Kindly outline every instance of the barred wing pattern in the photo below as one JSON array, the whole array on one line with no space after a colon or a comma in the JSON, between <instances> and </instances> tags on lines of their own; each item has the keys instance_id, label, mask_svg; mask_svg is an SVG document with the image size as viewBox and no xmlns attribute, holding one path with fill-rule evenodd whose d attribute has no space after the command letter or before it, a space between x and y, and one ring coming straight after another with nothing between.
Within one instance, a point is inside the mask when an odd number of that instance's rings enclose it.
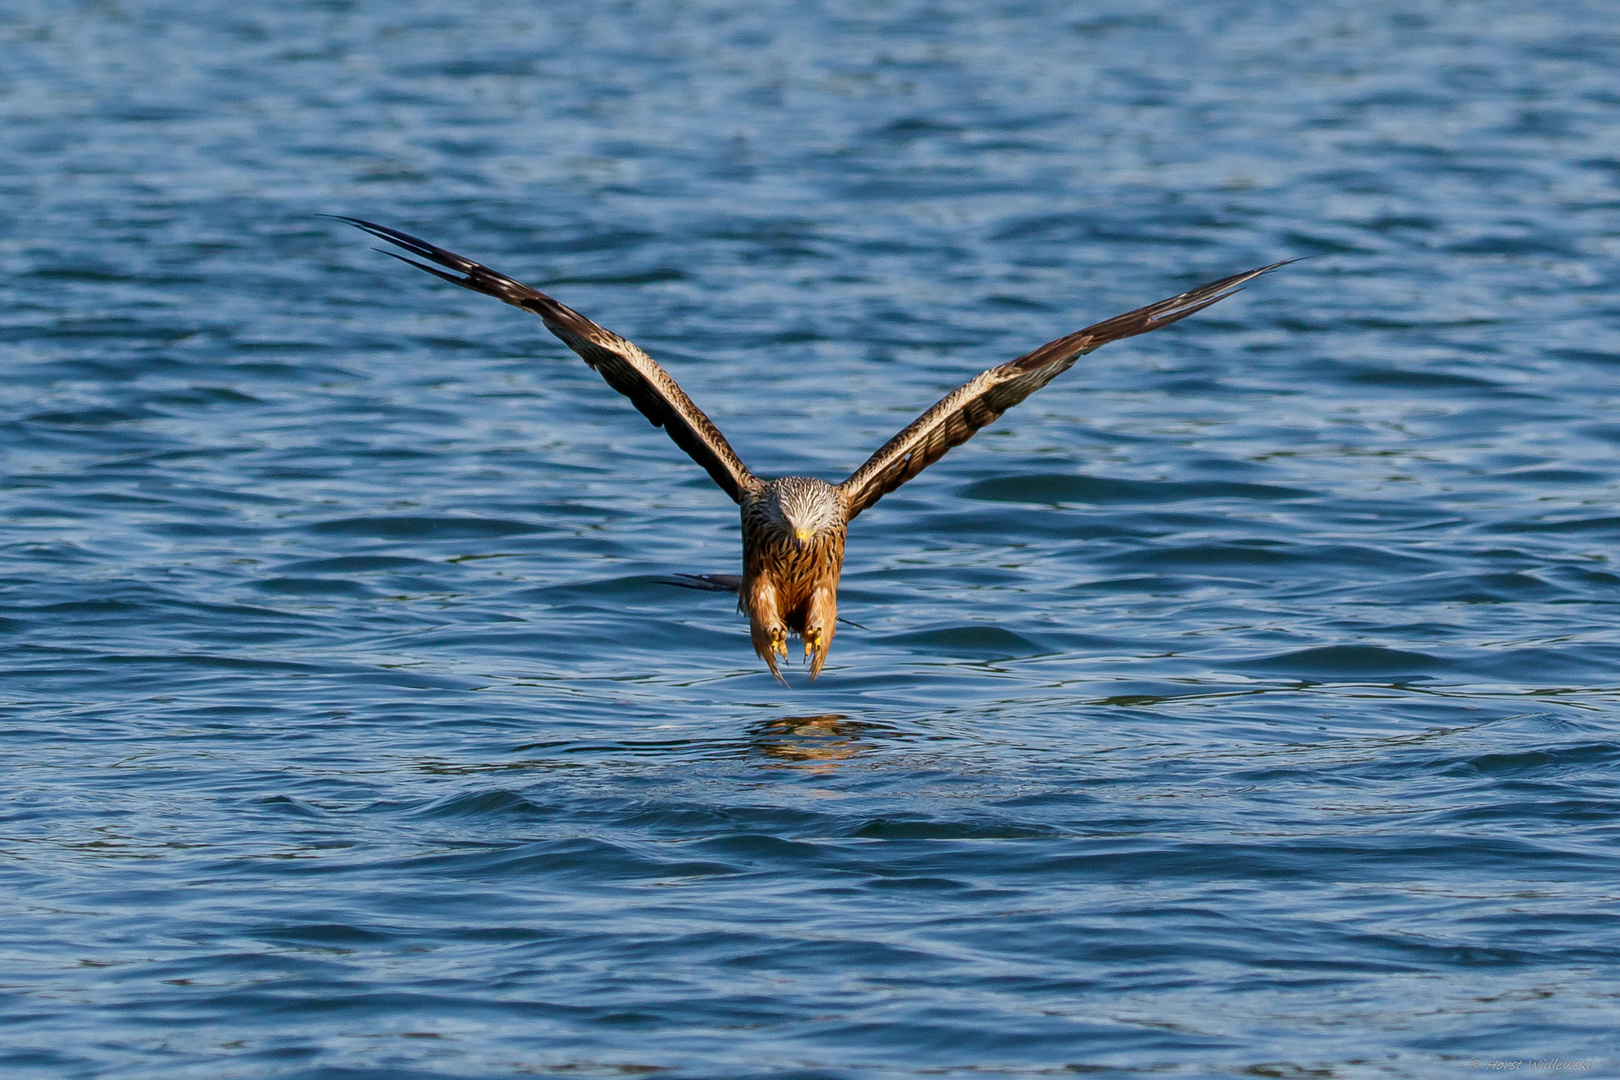
<instances>
[{"instance_id":1,"label":"barred wing pattern","mask_svg":"<svg viewBox=\"0 0 1620 1080\"><path fill-rule=\"evenodd\" d=\"M1108 319L1042 346L1021 357L985 371L946 396L877 451L860 468L838 486L849 521L916 475L1072 366L1078 358L1110 342L1156 330L1191 315L1238 292L1243 283L1295 260L1287 260L1211 282L1188 292Z\"/></svg>"},{"instance_id":2,"label":"barred wing pattern","mask_svg":"<svg viewBox=\"0 0 1620 1080\"><path fill-rule=\"evenodd\" d=\"M707 471L714 480L736 503L759 484L714 424L661 366L634 344L605 329L547 295L477 263L405 233L356 218L337 218L455 273L448 273L389 251L383 252L435 276L539 315L549 330L603 377L608 384L628 398L653 425L663 427L673 441Z\"/></svg>"}]
</instances>

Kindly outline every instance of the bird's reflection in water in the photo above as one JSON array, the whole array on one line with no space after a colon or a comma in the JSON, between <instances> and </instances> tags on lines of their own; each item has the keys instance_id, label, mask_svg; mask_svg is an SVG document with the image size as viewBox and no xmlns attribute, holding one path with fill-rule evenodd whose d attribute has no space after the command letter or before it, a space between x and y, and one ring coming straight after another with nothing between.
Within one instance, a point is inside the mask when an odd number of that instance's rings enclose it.
<instances>
[{"instance_id":1,"label":"bird's reflection in water","mask_svg":"<svg viewBox=\"0 0 1620 1080\"><path fill-rule=\"evenodd\" d=\"M757 751L774 759L807 766L816 771L827 771L837 767L835 763L852 757L871 747L870 736L887 731L883 726L851 720L840 714L823 714L812 716L780 718L758 724L750 729L752 746Z\"/></svg>"}]
</instances>

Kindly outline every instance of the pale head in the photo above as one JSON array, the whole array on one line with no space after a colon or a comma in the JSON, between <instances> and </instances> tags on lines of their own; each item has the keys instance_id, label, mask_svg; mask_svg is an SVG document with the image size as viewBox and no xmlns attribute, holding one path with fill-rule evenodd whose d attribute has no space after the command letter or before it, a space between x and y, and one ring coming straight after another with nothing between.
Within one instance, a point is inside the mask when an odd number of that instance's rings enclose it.
<instances>
[{"instance_id":1,"label":"pale head","mask_svg":"<svg viewBox=\"0 0 1620 1080\"><path fill-rule=\"evenodd\" d=\"M821 480L807 477L786 477L766 484L764 503L767 516L781 532L801 545L838 525L843 513L835 489Z\"/></svg>"}]
</instances>

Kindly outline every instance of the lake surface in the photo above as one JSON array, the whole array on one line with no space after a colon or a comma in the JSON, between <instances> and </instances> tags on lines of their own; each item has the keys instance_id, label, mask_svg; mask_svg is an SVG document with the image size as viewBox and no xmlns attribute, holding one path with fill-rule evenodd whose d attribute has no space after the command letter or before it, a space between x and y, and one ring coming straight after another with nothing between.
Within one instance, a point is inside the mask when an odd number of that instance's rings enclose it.
<instances>
[{"instance_id":1,"label":"lake surface","mask_svg":"<svg viewBox=\"0 0 1620 1080\"><path fill-rule=\"evenodd\" d=\"M0 1063L16 1078L956 1077L1436 1077L1561 1064L1611 1076L1620 1017L1620 508L1620 39L1606 3L699 3L322 2L225 5L109 0L8 5L0 16L0 391L3 395L4 860L0 862ZM926 406L978 371L1101 318L1271 260L1311 255L1186 323L1100 351L858 520L850 535L839 636L821 680L772 682L728 596L671 588L670 574L737 572L737 510L704 474L530 317L399 265L326 213L362 216L417 233L554 293L663 360L757 472L841 478Z\"/></svg>"}]
</instances>

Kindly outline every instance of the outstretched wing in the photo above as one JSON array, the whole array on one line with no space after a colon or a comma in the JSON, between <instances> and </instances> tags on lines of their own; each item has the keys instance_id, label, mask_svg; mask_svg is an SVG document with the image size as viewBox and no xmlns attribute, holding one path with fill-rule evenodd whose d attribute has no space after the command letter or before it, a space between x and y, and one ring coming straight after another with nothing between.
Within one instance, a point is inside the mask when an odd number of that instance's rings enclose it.
<instances>
[{"instance_id":1,"label":"outstretched wing","mask_svg":"<svg viewBox=\"0 0 1620 1080\"><path fill-rule=\"evenodd\" d=\"M733 500L741 504L744 492L759 484L714 424L661 366L634 344L600 326L547 295L477 263L405 233L357 218L337 218L425 259L456 272L450 274L391 252L384 252L426 272L539 315L548 328L656 426L662 426L677 445L692 457Z\"/></svg>"},{"instance_id":2,"label":"outstretched wing","mask_svg":"<svg viewBox=\"0 0 1620 1080\"><path fill-rule=\"evenodd\" d=\"M946 396L877 451L859 469L838 486L850 520L913 477L1073 365L1079 357L1110 342L1165 327L1234 294L1248 280L1297 260L1287 260L1208 283L1189 292L1122 314L1049 343L1017 359L985 371Z\"/></svg>"}]
</instances>

